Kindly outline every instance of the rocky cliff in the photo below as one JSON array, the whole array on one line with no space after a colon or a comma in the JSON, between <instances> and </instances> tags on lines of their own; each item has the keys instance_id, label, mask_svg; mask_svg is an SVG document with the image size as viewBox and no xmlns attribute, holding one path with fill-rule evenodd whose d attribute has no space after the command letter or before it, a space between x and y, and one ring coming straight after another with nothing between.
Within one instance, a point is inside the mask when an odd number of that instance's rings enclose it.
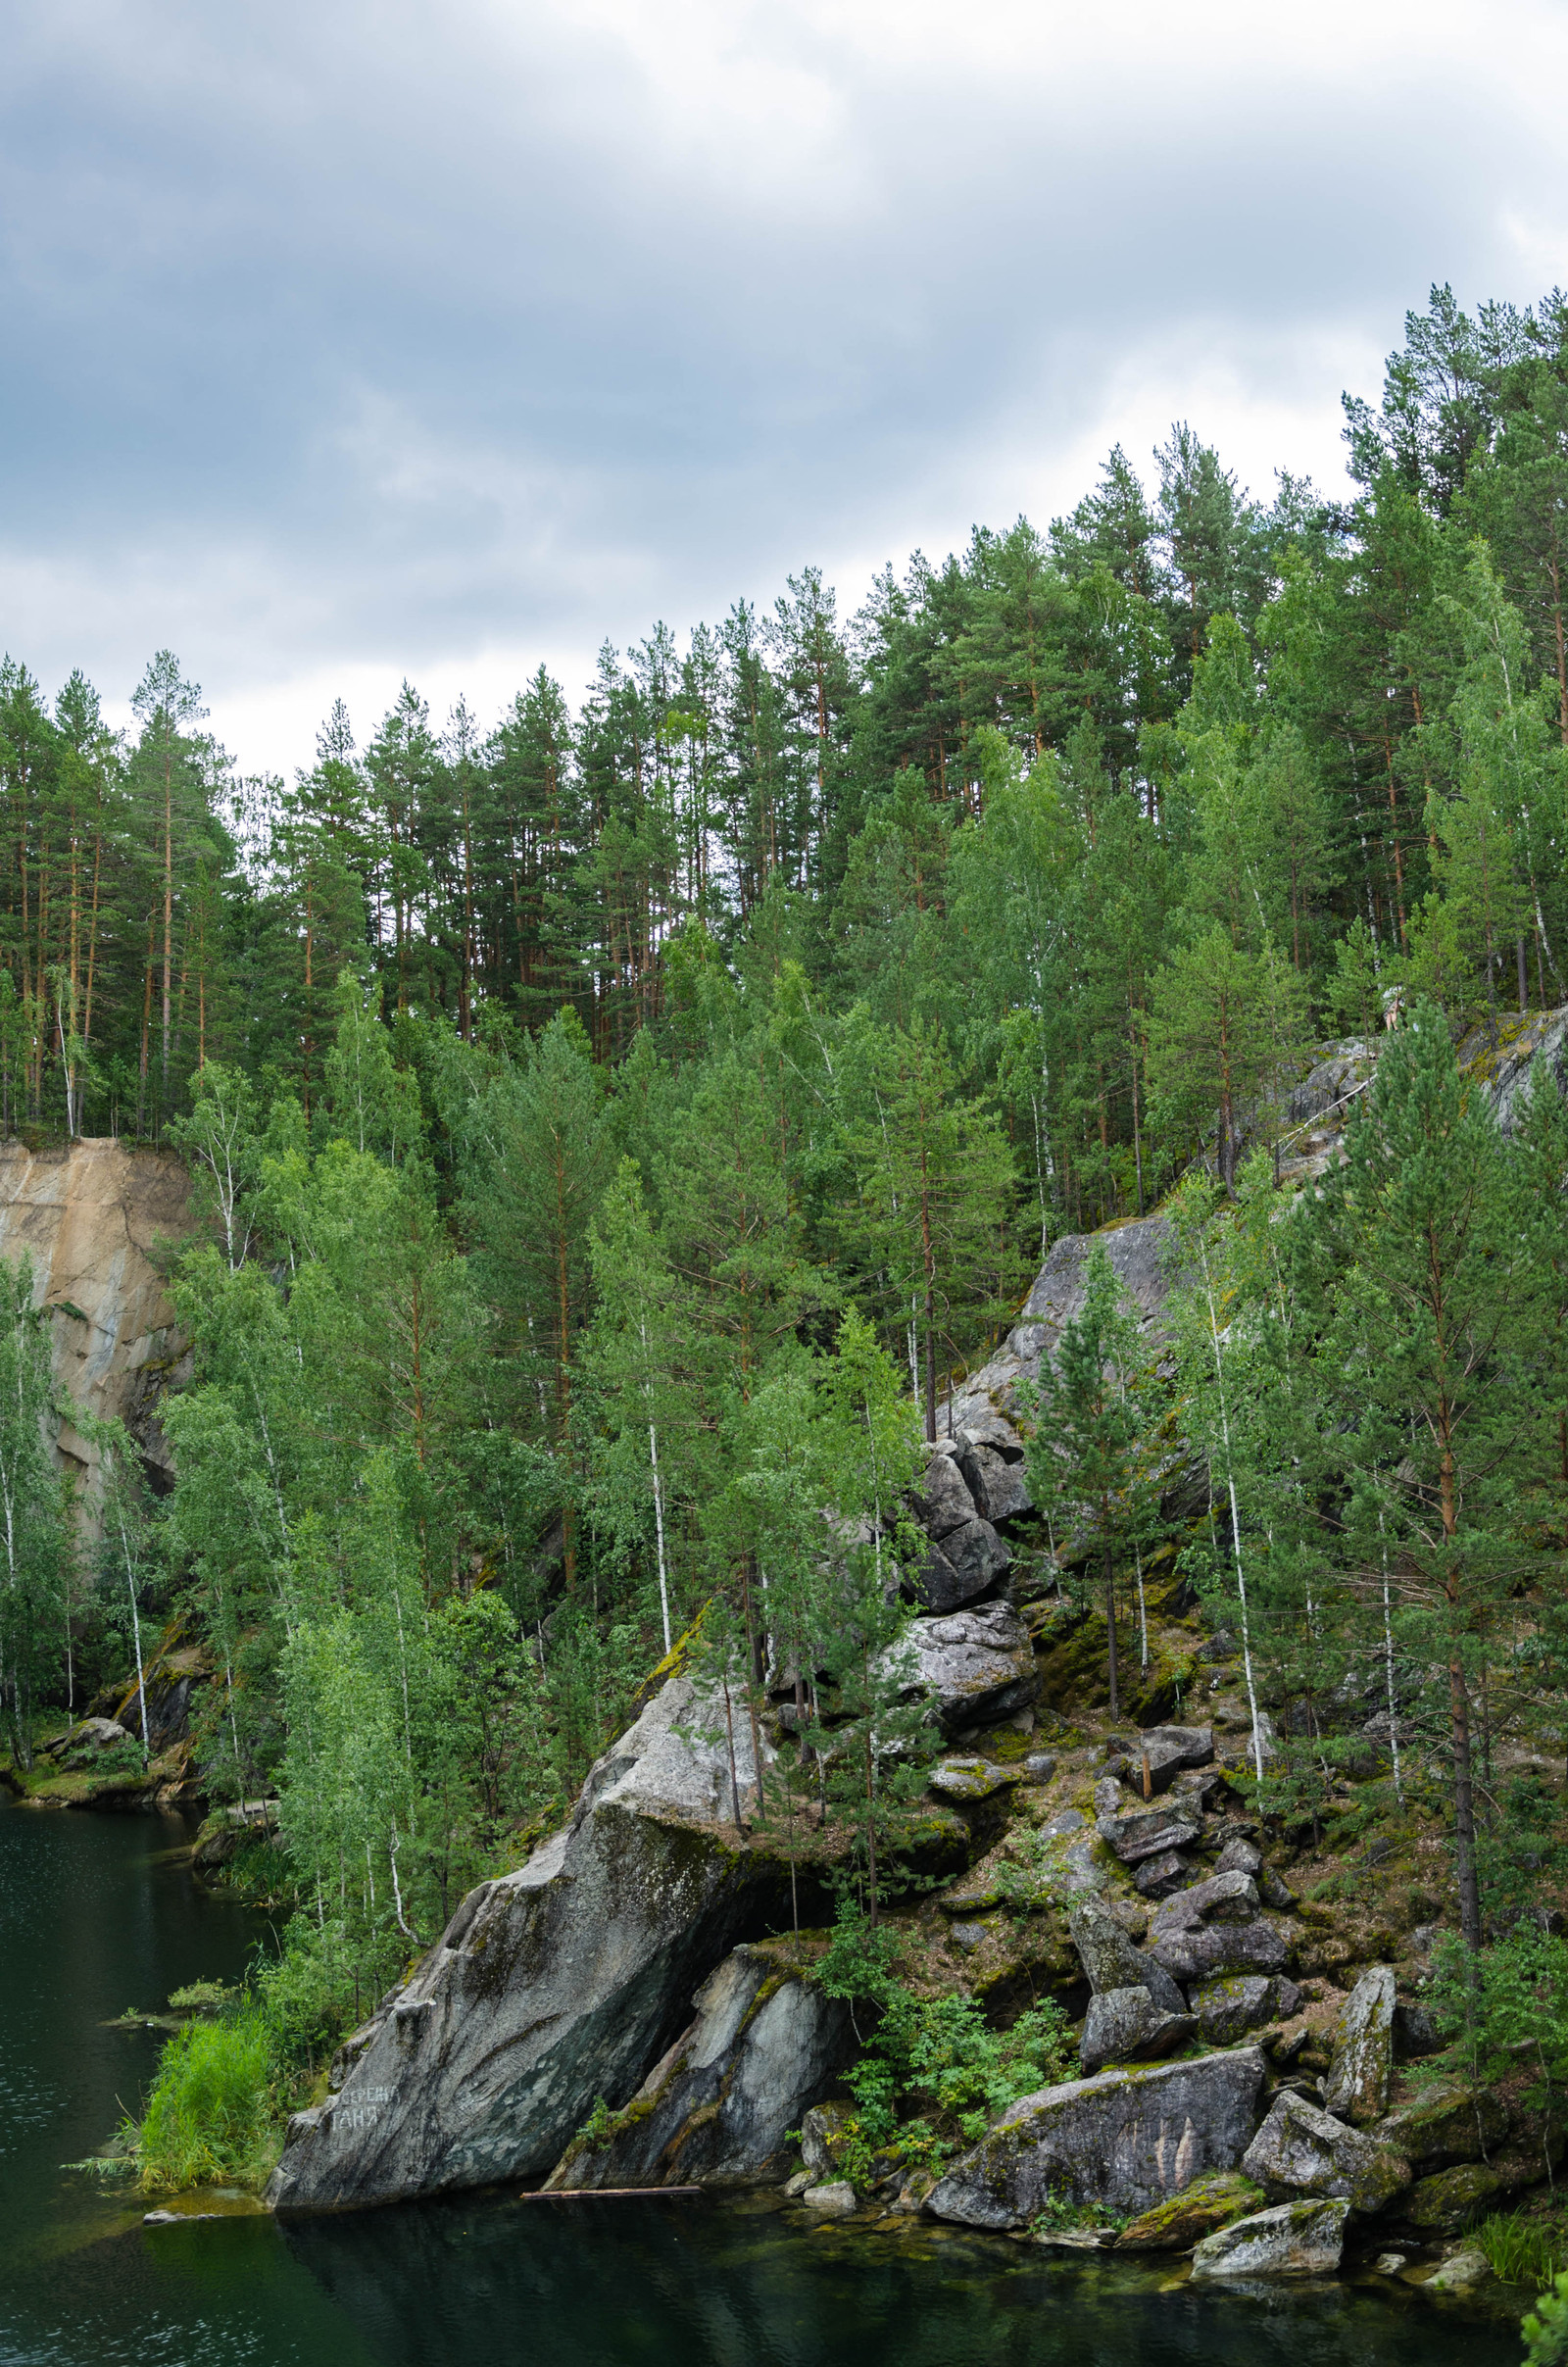
<instances>
[{"instance_id":1,"label":"rocky cliff","mask_svg":"<svg viewBox=\"0 0 1568 2367\"><path fill-rule=\"evenodd\" d=\"M164 1388L180 1377L182 1345L154 1254L158 1241L190 1236L189 1176L178 1159L113 1139L89 1138L37 1151L17 1140L0 1142L0 1256L12 1261L27 1251L35 1268L35 1303L72 1306L82 1319L64 1314L52 1326L56 1377L74 1400L97 1415L123 1418L140 1447L155 1484L171 1474L171 1458L156 1417ZM84 1469L92 1467L94 1452L79 1432L66 1424L57 1442L62 1455Z\"/></svg>"}]
</instances>

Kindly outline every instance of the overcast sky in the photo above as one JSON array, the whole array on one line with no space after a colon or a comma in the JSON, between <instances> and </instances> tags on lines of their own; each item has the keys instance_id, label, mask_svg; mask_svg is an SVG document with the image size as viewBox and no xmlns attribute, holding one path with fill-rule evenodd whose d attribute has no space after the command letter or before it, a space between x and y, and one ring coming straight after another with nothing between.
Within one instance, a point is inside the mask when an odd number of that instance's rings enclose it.
<instances>
[{"instance_id":1,"label":"overcast sky","mask_svg":"<svg viewBox=\"0 0 1568 2367\"><path fill-rule=\"evenodd\" d=\"M79 663L119 715L150 652L171 645L205 687L215 726L248 769L309 763L318 719L341 690L364 738L406 673L442 713L460 688L487 715L543 659L576 698L598 644L719 615L814 560L853 606L883 560L961 545L971 525L1069 508L1118 438L1143 469L1173 417L1187 417L1261 495L1279 465L1341 485L1340 388L1378 391L1383 357L1433 280L1524 302L1568 275L1564 5L1534 0L4 0L0 124L0 640L53 689Z\"/></svg>"}]
</instances>

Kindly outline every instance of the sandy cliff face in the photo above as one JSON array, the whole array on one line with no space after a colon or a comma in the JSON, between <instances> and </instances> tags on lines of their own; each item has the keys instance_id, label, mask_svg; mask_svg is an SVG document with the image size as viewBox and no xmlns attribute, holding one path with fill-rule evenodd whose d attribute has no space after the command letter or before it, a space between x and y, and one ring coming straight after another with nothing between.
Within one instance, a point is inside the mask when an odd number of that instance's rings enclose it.
<instances>
[{"instance_id":1,"label":"sandy cliff face","mask_svg":"<svg viewBox=\"0 0 1568 2367\"><path fill-rule=\"evenodd\" d=\"M36 1302L71 1302L87 1320L59 1316L52 1325L56 1376L71 1396L95 1413L124 1418L145 1455L153 1480L172 1472L170 1453L157 1423L156 1408L166 1387L182 1376L182 1347L171 1303L149 1255L158 1237L186 1238L195 1230L188 1204L189 1176L176 1159L111 1139L90 1138L34 1152L18 1141L0 1142L0 1256L13 1262L24 1249L34 1259ZM95 1460L89 1445L68 1424L59 1436L61 1454L83 1466Z\"/></svg>"}]
</instances>

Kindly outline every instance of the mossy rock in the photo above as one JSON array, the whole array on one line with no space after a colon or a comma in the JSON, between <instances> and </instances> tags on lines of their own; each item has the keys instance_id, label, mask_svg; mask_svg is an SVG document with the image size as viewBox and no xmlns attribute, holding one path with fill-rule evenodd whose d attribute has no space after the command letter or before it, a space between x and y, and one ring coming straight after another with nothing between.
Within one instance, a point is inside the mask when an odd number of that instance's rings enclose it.
<instances>
[{"instance_id":1,"label":"mossy rock","mask_svg":"<svg viewBox=\"0 0 1568 2367\"><path fill-rule=\"evenodd\" d=\"M1120 2233L1116 2248L1134 2250L1189 2249L1206 2236L1261 2208L1267 2198L1261 2190L1239 2173L1221 2173L1196 2181L1136 2218Z\"/></svg>"},{"instance_id":2,"label":"mossy rock","mask_svg":"<svg viewBox=\"0 0 1568 2367\"><path fill-rule=\"evenodd\" d=\"M1502 2180L1483 2162L1463 2163L1417 2181L1407 2192L1400 2206L1400 2217L1419 2230L1438 2234L1456 2234L1474 2224L1502 2190Z\"/></svg>"}]
</instances>

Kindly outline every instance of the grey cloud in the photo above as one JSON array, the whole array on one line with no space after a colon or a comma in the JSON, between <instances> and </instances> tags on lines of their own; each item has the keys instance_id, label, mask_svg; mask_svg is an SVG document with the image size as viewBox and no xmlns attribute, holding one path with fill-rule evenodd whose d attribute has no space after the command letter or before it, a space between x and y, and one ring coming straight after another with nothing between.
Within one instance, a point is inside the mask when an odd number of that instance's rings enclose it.
<instances>
[{"instance_id":1,"label":"grey cloud","mask_svg":"<svg viewBox=\"0 0 1568 2367\"><path fill-rule=\"evenodd\" d=\"M1024 415L1047 449L1092 426L1118 365L1195 327L1241 355L1350 323L1387 344L1434 273L1488 293L1499 259L1498 211L1544 189L1556 161L1511 114L1507 89L1435 65L1424 81L1234 73L1175 90L1109 49L1084 83L972 68L957 35L946 66L861 53L783 10L749 22L786 127L747 145L662 96L607 23L425 0L254 10L61 0L15 34L0 108L0 254L4 275L0 545L11 565L0 636L53 677L78 658L110 681L172 639L205 676L265 680L336 656L418 664L498 637L594 638L713 609L815 555L911 540L933 483L949 498Z\"/></svg>"}]
</instances>

